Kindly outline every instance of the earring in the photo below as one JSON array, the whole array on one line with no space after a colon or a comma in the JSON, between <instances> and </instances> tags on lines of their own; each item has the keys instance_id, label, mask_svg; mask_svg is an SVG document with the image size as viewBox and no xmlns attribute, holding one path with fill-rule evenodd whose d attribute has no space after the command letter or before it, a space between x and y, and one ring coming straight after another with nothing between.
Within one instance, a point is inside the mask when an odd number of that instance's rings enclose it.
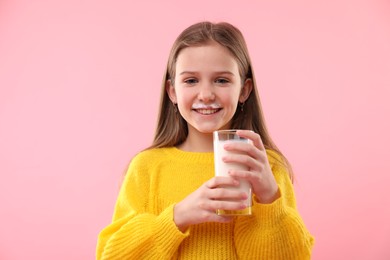
<instances>
[{"instance_id":1,"label":"earring","mask_svg":"<svg viewBox=\"0 0 390 260\"><path fill-rule=\"evenodd\" d=\"M245 102L241 102L243 103L240 103L240 109L242 113L244 110L244 108Z\"/></svg>"},{"instance_id":2,"label":"earring","mask_svg":"<svg viewBox=\"0 0 390 260\"><path fill-rule=\"evenodd\" d=\"M172 102L175 113L177 113L178 112L177 105L176 103Z\"/></svg>"}]
</instances>

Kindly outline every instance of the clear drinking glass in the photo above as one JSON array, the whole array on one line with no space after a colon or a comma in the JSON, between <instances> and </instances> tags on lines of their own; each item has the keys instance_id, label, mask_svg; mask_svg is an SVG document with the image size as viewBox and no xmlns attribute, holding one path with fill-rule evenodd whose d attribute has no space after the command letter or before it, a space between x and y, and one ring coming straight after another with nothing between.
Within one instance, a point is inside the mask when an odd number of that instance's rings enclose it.
<instances>
[{"instance_id":1,"label":"clear drinking glass","mask_svg":"<svg viewBox=\"0 0 390 260\"><path fill-rule=\"evenodd\" d=\"M228 171L232 169L244 170L248 170L246 166L241 164L235 163L226 163L222 161L222 157L235 152L227 151L222 147L227 143L236 142L241 142L252 143L250 139L240 137L236 134L237 130L219 130L219 131L213 131L214 158L215 170L215 176L228 176ZM228 189L237 189L245 192L248 194L248 198L246 202L247 208L240 210L224 210L220 209L216 211L218 215L252 215L252 191L251 186L249 182L241 179L239 186L235 187L228 187Z\"/></svg>"}]
</instances>

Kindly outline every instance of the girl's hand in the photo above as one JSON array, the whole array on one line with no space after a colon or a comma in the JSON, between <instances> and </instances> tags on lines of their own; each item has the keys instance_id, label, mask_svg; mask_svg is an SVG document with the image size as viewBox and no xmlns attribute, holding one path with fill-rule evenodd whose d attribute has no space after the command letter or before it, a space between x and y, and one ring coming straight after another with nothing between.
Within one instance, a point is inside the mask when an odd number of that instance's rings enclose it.
<instances>
[{"instance_id":1,"label":"girl's hand","mask_svg":"<svg viewBox=\"0 0 390 260\"><path fill-rule=\"evenodd\" d=\"M237 190L227 189L226 187L238 186L239 182L229 177L216 176L205 183L199 188L188 196L183 200L175 205L174 210L174 221L179 229L183 232L191 225L207 222L217 222L224 223L232 221L232 217L220 216L216 214L216 209L231 210L240 210L246 208L245 200L249 197L247 193Z\"/></svg>"},{"instance_id":2,"label":"girl's hand","mask_svg":"<svg viewBox=\"0 0 390 260\"><path fill-rule=\"evenodd\" d=\"M270 166L268 160L267 154L261 139L258 134L248 130L240 130L236 132L240 137L249 138L253 143L253 145L249 143L239 142L226 144L224 147L227 151L238 152L241 154L236 154L228 155L222 159L226 162L233 162L243 164L247 166L249 170L245 171L233 170L229 171L230 176L236 179L244 179L249 181L252 187L253 192L255 195L258 202L266 204L275 201L280 196L278 186L276 182Z\"/></svg>"}]
</instances>

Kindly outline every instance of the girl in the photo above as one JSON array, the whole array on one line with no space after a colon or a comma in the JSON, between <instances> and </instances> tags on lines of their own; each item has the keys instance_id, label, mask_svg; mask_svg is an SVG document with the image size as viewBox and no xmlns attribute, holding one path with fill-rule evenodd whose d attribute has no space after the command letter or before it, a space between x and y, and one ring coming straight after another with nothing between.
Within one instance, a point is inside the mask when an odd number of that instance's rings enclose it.
<instances>
[{"instance_id":1,"label":"girl","mask_svg":"<svg viewBox=\"0 0 390 260\"><path fill-rule=\"evenodd\" d=\"M201 22L193 25L182 32L176 40L170 54L163 82L160 109L157 128L152 146L136 155L131 162L117 200L112 222L99 235L97 247L97 259L288 259L310 259L314 239L306 228L297 210L292 183L292 172L287 161L271 140L262 113L255 80L245 41L240 31L228 23ZM245 164L249 171L229 171L230 177L214 177L213 150L213 131L222 129L241 129L237 134L251 140L254 144L240 143L223 147L241 154L225 157L223 161ZM248 195L225 187L237 186L239 178L248 180L252 187L252 215L231 217L216 215L216 209L239 210L246 207L244 201Z\"/></svg>"}]
</instances>

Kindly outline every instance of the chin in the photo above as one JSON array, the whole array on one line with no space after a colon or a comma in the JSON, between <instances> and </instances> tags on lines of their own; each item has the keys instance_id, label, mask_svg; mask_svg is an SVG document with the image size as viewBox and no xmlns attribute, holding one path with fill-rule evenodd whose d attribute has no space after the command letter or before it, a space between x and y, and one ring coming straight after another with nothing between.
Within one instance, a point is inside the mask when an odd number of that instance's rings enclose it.
<instances>
[{"instance_id":1,"label":"chin","mask_svg":"<svg viewBox=\"0 0 390 260\"><path fill-rule=\"evenodd\" d=\"M213 122L213 123L209 121L210 122L202 122L191 124L188 123L189 128L192 128L192 130L198 132L202 134L211 134L215 131L220 130L231 129L229 128L231 124L230 122L224 123L220 122L222 123Z\"/></svg>"},{"instance_id":2,"label":"chin","mask_svg":"<svg viewBox=\"0 0 390 260\"><path fill-rule=\"evenodd\" d=\"M207 129L208 130L204 129L197 129L198 132L204 134L211 134L216 130L218 129L211 129L213 130Z\"/></svg>"},{"instance_id":3,"label":"chin","mask_svg":"<svg viewBox=\"0 0 390 260\"><path fill-rule=\"evenodd\" d=\"M195 130L199 132L199 133L206 134L211 134L215 131L220 130L229 129L228 127L224 126L219 126L214 127L195 127Z\"/></svg>"}]
</instances>

